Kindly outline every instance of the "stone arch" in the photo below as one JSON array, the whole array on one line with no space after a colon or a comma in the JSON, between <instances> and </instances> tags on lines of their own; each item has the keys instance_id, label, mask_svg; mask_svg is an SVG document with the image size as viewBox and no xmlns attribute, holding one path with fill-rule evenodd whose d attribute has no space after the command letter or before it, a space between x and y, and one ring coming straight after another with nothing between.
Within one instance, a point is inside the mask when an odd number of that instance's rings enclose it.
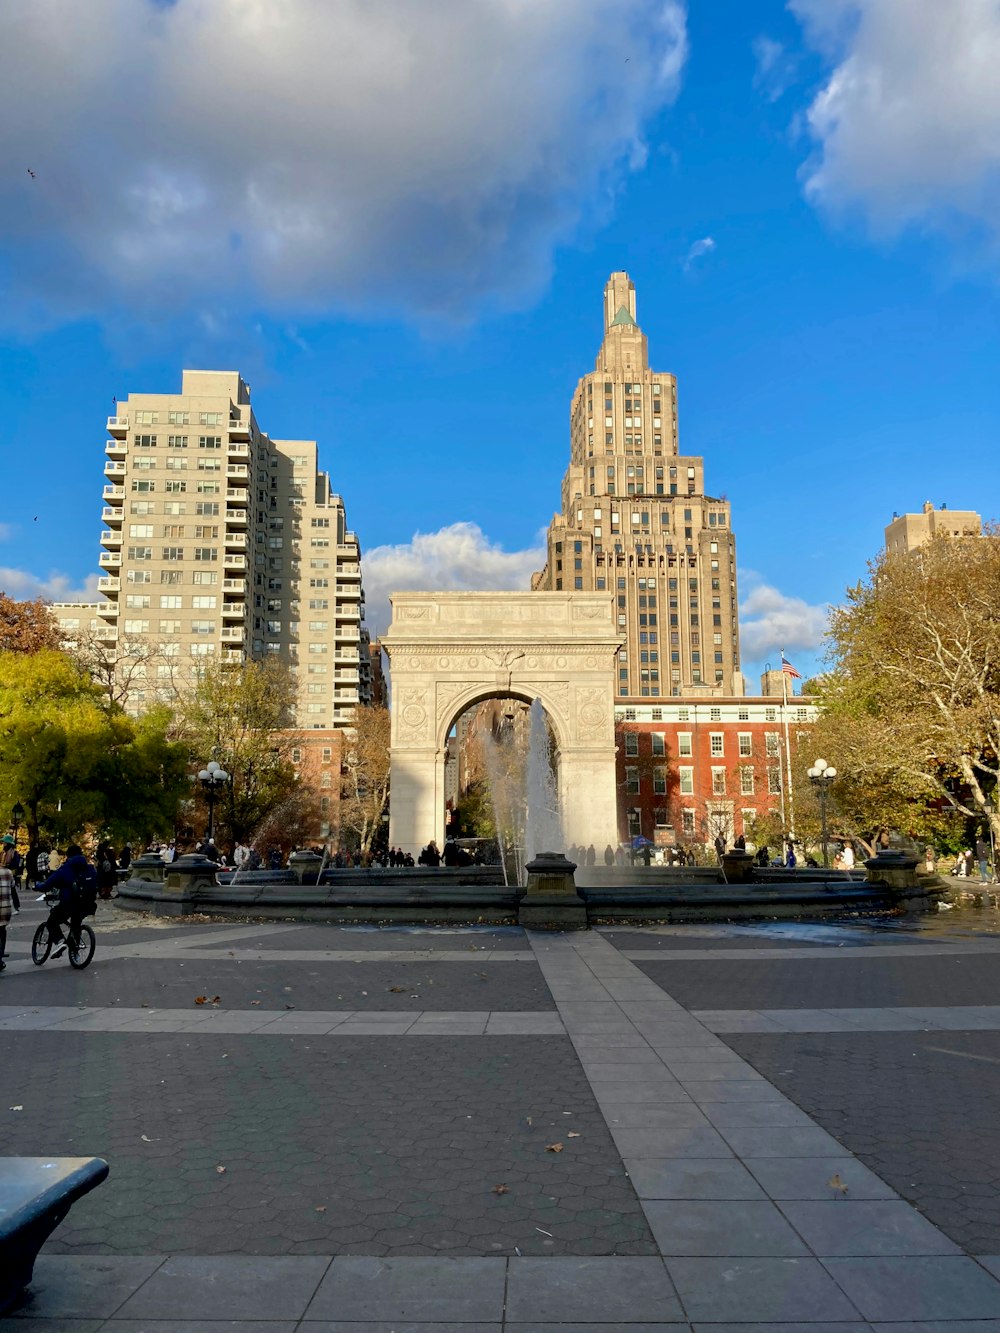
<instances>
[{"instance_id":1,"label":"stone arch","mask_svg":"<svg viewBox=\"0 0 1000 1333\"><path fill-rule=\"evenodd\" d=\"M567 844L617 842L614 727L614 662L621 640L614 623L613 599L610 595L578 593L405 593L394 595L392 624L382 641L391 663L391 844L415 853L433 836L440 844L444 831L444 750L448 730L459 714L478 700L507 696L543 703L559 747L559 776Z\"/></svg>"}]
</instances>

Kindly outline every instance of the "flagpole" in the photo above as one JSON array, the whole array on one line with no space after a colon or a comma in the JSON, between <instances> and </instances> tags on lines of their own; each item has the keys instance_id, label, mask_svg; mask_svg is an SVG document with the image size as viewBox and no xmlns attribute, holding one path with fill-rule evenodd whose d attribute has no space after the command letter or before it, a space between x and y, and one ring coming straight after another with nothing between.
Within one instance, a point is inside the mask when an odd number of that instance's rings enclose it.
<instances>
[{"instance_id":1,"label":"flagpole","mask_svg":"<svg viewBox=\"0 0 1000 1333\"><path fill-rule=\"evenodd\" d=\"M781 654L782 664L783 700L783 726L785 743L790 833L790 837L794 841L795 833L792 770L788 725L787 673L784 669L785 657L783 650Z\"/></svg>"}]
</instances>

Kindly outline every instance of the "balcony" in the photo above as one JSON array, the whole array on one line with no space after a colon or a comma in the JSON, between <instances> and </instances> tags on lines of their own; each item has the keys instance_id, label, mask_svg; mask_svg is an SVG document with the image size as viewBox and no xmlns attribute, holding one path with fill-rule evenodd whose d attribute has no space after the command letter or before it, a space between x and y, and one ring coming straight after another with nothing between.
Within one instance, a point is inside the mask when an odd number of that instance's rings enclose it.
<instances>
[{"instance_id":1,"label":"balcony","mask_svg":"<svg viewBox=\"0 0 1000 1333\"><path fill-rule=\"evenodd\" d=\"M244 628L239 626L224 626L221 631L221 637L223 641L236 642L242 643L245 633Z\"/></svg>"},{"instance_id":2,"label":"balcony","mask_svg":"<svg viewBox=\"0 0 1000 1333\"><path fill-rule=\"evenodd\" d=\"M227 530L225 534L225 547L233 549L239 549L246 550L248 543L247 533L243 532L236 532Z\"/></svg>"},{"instance_id":3,"label":"balcony","mask_svg":"<svg viewBox=\"0 0 1000 1333\"><path fill-rule=\"evenodd\" d=\"M359 605L343 604L339 604L336 609L336 616L339 621L351 621L359 624L361 619L361 609Z\"/></svg>"},{"instance_id":4,"label":"balcony","mask_svg":"<svg viewBox=\"0 0 1000 1333\"><path fill-rule=\"evenodd\" d=\"M242 482L249 486L249 467L243 464L232 464L227 466L226 471L226 475L229 479Z\"/></svg>"},{"instance_id":5,"label":"balcony","mask_svg":"<svg viewBox=\"0 0 1000 1333\"><path fill-rule=\"evenodd\" d=\"M250 424L249 419L245 421L235 420L230 420L229 425L229 430L230 440L239 439L249 441L250 437Z\"/></svg>"},{"instance_id":6,"label":"balcony","mask_svg":"<svg viewBox=\"0 0 1000 1333\"><path fill-rule=\"evenodd\" d=\"M347 624L339 624L335 626L334 635L335 640L339 642L349 642L357 645L359 641L359 631L358 627Z\"/></svg>"},{"instance_id":7,"label":"balcony","mask_svg":"<svg viewBox=\"0 0 1000 1333\"><path fill-rule=\"evenodd\" d=\"M248 511L243 508L230 508L225 511L225 518L227 525L238 527L246 527L248 522Z\"/></svg>"},{"instance_id":8,"label":"balcony","mask_svg":"<svg viewBox=\"0 0 1000 1333\"><path fill-rule=\"evenodd\" d=\"M119 632L117 627L113 626L99 626L94 631L94 636L98 641L110 643L118 641Z\"/></svg>"},{"instance_id":9,"label":"balcony","mask_svg":"<svg viewBox=\"0 0 1000 1333\"><path fill-rule=\"evenodd\" d=\"M117 568L121 566L122 558L120 551L101 551L98 562L101 567L108 568Z\"/></svg>"},{"instance_id":10,"label":"balcony","mask_svg":"<svg viewBox=\"0 0 1000 1333\"><path fill-rule=\"evenodd\" d=\"M245 594L246 590L246 583L244 579L236 578L225 578L223 581L223 588L225 592L229 592Z\"/></svg>"},{"instance_id":11,"label":"balcony","mask_svg":"<svg viewBox=\"0 0 1000 1333\"><path fill-rule=\"evenodd\" d=\"M106 604L101 604L98 610L98 615L104 618L117 618L120 613L120 607L118 602L110 601Z\"/></svg>"},{"instance_id":12,"label":"balcony","mask_svg":"<svg viewBox=\"0 0 1000 1333\"><path fill-rule=\"evenodd\" d=\"M102 520L109 525L117 524L121 524L123 519L123 509L113 506L105 506L102 510Z\"/></svg>"},{"instance_id":13,"label":"balcony","mask_svg":"<svg viewBox=\"0 0 1000 1333\"><path fill-rule=\"evenodd\" d=\"M107 420L107 430L109 434L119 437L124 436L128 429L128 417L109 417Z\"/></svg>"},{"instance_id":14,"label":"balcony","mask_svg":"<svg viewBox=\"0 0 1000 1333\"><path fill-rule=\"evenodd\" d=\"M123 539L121 531L102 531L100 535L100 543L107 548L111 548L116 549L122 546Z\"/></svg>"},{"instance_id":15,"label":"balcony","mask_svg":"<svg viewBox=\"0 0 1000 1333\"><path fill-rule=\"evenodd\" d=\"M235 488L229 487L225 492L227 500L233 501L237 501L242 505L247 504L247 494L244 488Z\"/></svg>"},{"instance_id":16,"label":"balcony","mask_svg":"<svg viewBox=\"0 0 1000 1333\"><path fill-rule=\"evenodd\" d=\"M246 607L244 603L235 601L223 604L221 614L224 619L232 620L236 619L242 621L246 619Z\"/></svg>"},{"instance_id":17,"label":"balcony","mask_svg":"<svg viewBox=\"0 0 1000 1333\"><path fill-rule=\"evenodd\" d=\"M119 475L123 475L126 470L126 465L124 461L119 461L107 460L104 466L104 472L106 476Z\"/></svg>"},{"instance_id":18,"label":"balcony","mask_svg":"<svg viewBox=\"0 0 1000 1333\"><path fill-rule=\"evenodd\" d=\"M251 453L249 444L234 442L231 438L228 447L228 455L231 457L240 457L249 458Z\"/></svg>"},{"instance_id":19,"label":"balcony","mask_svg":"<svg viewBox=\"0 0 1000 1333\"><path fill-rule=\"evenodd\" d=\"M113 484L106 484L103 489L103 497L108 500L119 501L123 501L126 493L124 486Z\"/></svg>"},{"instance_id":20,"label":"balcony","mask_svg":"<svg viewBox=\"0 0 1000 1333\"><path fill-rule=\"evenodd\" d=\"M125 440L110 439L106 441L105 452L110 456L116 458L122 458L126 456L127 452L127 444Z\"/></svg>"},{"instance_id":21,"label":"balcony","mask_svg":"<svg viewBox=\"0 0 1000 1333\"><path fill-rule=\"evenodd\" d=\"M104 593L120 591L120 577L107 575L99 577L98 582L98 589Z\"/></svg>"},{"instance_id":22,"label":"balcony","mask_svg":"<svg viewBox=\"0 0 1000 1333\"><path fill-rule=\"evenodd\" d=\"M244 659L244 653L242 649L224 648L220 655L220 659L223 663L232 664L240 664Z\"/></svg>"},{"instance_id":23,"label":"balcony","mask_svg":"<svg viewBox=\"0 0 1000 1333\"><path fill-rule=\"evenodd\" d=\"M225 569L245 570L247 566L247 561L245 556L238 554L225 554L223 563Z\"/></svg>"}]
</instances>

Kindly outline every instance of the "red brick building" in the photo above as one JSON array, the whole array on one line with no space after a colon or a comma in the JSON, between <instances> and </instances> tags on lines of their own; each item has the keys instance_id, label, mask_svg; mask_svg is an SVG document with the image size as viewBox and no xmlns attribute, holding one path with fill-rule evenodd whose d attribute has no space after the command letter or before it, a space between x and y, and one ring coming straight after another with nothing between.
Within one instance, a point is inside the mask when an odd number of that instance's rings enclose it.
<instances>
[{"instance_id":1,"label":"red brick building","mask_svg":"<svg viewBox=\"0 0 1000 1333\"><path fill-rule=\"evenodd\" d=\"M787 800L789 749L793 762L798 744L805 739L819 711L809 698L755 697L672 699L657 703L620 704L616 710L616 731L619 834L622 841L642 835L658 846L709 847L720 832L730 844L740 834L748 835L754 817L772 813L788 826Z\"/></svg>"}]
</instances>

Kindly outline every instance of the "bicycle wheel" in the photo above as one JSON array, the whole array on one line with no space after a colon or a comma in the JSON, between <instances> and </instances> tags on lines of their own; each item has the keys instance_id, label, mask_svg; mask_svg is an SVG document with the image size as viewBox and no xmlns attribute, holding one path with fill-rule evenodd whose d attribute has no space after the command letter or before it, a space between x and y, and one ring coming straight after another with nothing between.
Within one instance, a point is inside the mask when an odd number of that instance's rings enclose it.
<instances>
[{"instance_id":1,"label":"bicycle wheel","mask_svg":"<svg viewBox=\"0 0 1000 1333\"><path fill-rule=\"evenodd\" d=\"M52 946L52 940L46 924L42 923L36 930L32 942L32 960L35 965L41 966L48 959Z\"/></svg>"},{"instance_id":2,"label":"bicycle wheel","mask_svg":"<svg viewBox=\"0 0 1000 1333\"><path fill-rule=\"evenodd\" d=\"M68 955L70 964L73 968L80 969L86 968L91 961L95 950L95 938L93 930L87 924L82 924L78 935L70 936L68 947Z\"/></svg>"}]
</instances>

